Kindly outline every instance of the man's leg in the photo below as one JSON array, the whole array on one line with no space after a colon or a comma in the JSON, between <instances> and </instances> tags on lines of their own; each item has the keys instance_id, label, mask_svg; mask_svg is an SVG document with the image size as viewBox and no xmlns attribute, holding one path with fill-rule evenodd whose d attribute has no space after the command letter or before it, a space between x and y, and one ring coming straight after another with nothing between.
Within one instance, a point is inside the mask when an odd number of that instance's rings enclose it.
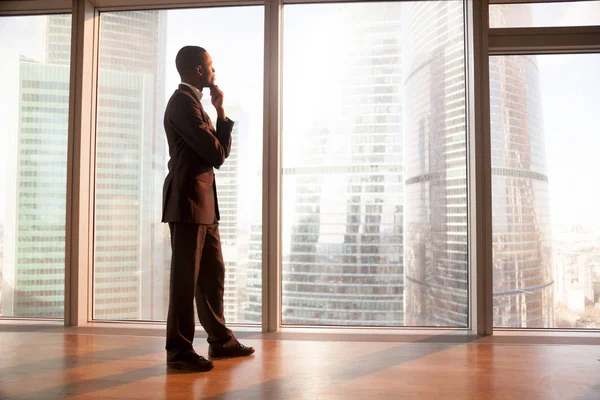
<instances>
[{"instance_id":1,"label":"man's leg","mask_svg":"<svg viewBox=\"0 0 600 400\"><path fill-rule=\"evenodd\" d=\"M254 349L240 344L225 324L223 301L225 276L225 267L222 254L218 223L207 227L207 228L200 266L200 272L196 292L196 300L200 322L208 334L209 350L209 355L213 357L235 357L246 356L254 353Z\"/></svg>"},{"instance_id":2,"label":"man's leg","mask_svg":"<svg viewBox=\"0 0 600 400\"><path fill-rule=\"evenodd\" d=\"M196 303L200 322L208 335L208 343L213 344L222 345L233 338L233 333L225 325L223 298L224 293L225 267L222 254L220 239L218 228L218 223L213 225L207 226L200 264L200 270L196 287Z\"/></svg>"},{"instance_id":3,"label":"man's leg","mask_svg":"<svg viewBox=\"0 0 600 400\"><path fill-rule=\"evenodd\" d=\"M167 363L173 367L204 371L212 368L212 364L195 353L192 343L194 338L195 325L194 312L194 298L199 270L203 244L206 233L206 226L186 223L169 223L171 235L172 258L171 262L169 307L167 321L167 335L166 339Z\"/></svg>"}]
</instances>

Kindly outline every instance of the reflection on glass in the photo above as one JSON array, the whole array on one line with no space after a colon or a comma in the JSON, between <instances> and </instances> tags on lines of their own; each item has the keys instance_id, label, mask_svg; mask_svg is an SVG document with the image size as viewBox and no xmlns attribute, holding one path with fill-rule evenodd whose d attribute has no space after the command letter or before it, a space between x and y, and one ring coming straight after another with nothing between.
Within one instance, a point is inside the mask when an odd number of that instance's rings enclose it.
<instances>
[{"instance_id":1,"label":"reflection on glass","mask_svg":"<svg viewBox=\"0 0 600 400\"><path fill-rule=\"evenodd\" d=\"M286 6L284 18L283 169L283 223L282 320L284 324L401 326L406 325L443 326L467 326L467 244L464 39L462 1L443 2L378 3Z\"/></svg>"},{"instance_id":2,"label":"reflection on glass","mask_svg":"<svg viewBox=\"0 0 600 400\"><path fill-rule=\"evenodd\" d=\"M263 7L238 7L232 8L192 10L111 12L100 15L100 31L96 147L94 295L94 319L165 320L167 311L171 251L168 225L161 223L162 193L163 182L167 172L168 150L162 120L166 102L180 82L174 63L176 52L185 45L198 45L207 49L213 58L218 83L225 93L225 106L228 115L235 123L231 156L216 174L221 215L220 231L226 270L225 297L225 316L228 322L259 322L261 318L260 296L261 288L261 253L252 250L261 247L261 232L254 229L261 221L261 181L262 117ZM203 20L203 30L207 32L227 32L227 36L215 34L198 37L197 20ZM208 95L203 98L204 107L214 120L216 116ZM243 42L246 48L234 52L228 51ZM245 68L238 68L243 61Z\"/></svg>"},{"instance_id":3,"label":"reflection on glass","mask_svg":"<svg viewBox=\"0 0 600 400\"><path fill-rule=\"evenodd\" d=\"M69 83L69 64L71 21L71 15L52 15L24 17L0 17L0 105L0 118L4 127L0 130L0 250L0 317L18 317L64 318L65 230L68 117ZM62 38L68 38L64 45L55 45Z\"/></svg>"},{"instance_id":4,"label":"reflection on glass","mask_svg":"<svg viewBox=\"0 0 600 400\"><path fill-rule=\"evenodd\" d=\"M489 22L490 28L533 27L587 26L600 25L600 1L563 2L525 4L505 4L497 5L491 4L489 7Z\"/></svg>"},{"instance_id":5,"label":"reflection on glass","mask_svg":"<svg viewBox=\"0 0 600 400\"><path fill-rule=\"evenodd\" d=\"M594 162L600 142L596 136L600 99L596 85L600 59L599 55L546 55L542 56L505 56L490 58L490 86L492 145L494 296L494 325L500 327L535 328L600 328L600 241L600 222L597 211L600 194L593 183L596 179Z\"/></svg>"}]
</instances>

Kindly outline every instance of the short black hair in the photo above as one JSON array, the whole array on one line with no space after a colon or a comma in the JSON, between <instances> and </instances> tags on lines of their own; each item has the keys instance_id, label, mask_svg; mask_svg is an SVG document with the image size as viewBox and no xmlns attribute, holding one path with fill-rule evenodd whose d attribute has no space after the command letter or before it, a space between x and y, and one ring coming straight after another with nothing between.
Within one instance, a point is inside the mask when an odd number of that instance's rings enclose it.
<instances>
[{"instance_id":1,"label":"short black hair","mask_svg":"<svg viewBox=\"0 0 600 400\"><path fill-rule=\"evenodd\" d=\"M175 62L177 70L181 78L187 77L197 66L202 64L206 58L207 51L203 48L198 46L184 46L177 53Z\"/></svg>"}]
</instances>

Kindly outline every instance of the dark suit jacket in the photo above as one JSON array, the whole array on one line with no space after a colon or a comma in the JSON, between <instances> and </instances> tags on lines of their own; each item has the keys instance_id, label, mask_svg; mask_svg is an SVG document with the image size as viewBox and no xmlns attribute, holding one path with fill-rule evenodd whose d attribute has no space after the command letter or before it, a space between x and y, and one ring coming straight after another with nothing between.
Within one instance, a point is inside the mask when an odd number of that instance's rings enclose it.
<instances>
[{"instance_id":1,"label":"dark suit jacket","mask_svg":"<svg viewBox=\"0 0 600 400\"><path fill-rule=\"evenodd\" d=\"M163 205L162 222L180 222L202 224L212 224L219 220L219 214L214 172L213 168L219 168L229 155L231 147L231 133L235 122L228 120L217 120L217 129L215 130L208 116L192 90L185 85L179 85L167 104L164 117L164 126L168 142L170 158L168 165L169 171L163 186Z\"/></svg>"}]
</instances>

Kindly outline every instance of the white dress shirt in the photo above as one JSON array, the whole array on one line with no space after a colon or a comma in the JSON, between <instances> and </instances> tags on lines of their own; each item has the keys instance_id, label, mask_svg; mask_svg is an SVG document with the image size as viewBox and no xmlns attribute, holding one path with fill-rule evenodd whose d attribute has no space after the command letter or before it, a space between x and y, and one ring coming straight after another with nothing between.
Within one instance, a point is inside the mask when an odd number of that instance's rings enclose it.
<instances>
[{"instance_id":1,"label":"white dress shirt","mask_svg":"<svg viewBox=\"0 0 600 400\"><path fill-rule=\"evenodd\" d=\"M203 95L202 91L201 91L192 85L189 84L184 82L181 82L181 84L185 85L192 89L197 98L200 103L203 96Z\"/></svg>"}]
</instances>

